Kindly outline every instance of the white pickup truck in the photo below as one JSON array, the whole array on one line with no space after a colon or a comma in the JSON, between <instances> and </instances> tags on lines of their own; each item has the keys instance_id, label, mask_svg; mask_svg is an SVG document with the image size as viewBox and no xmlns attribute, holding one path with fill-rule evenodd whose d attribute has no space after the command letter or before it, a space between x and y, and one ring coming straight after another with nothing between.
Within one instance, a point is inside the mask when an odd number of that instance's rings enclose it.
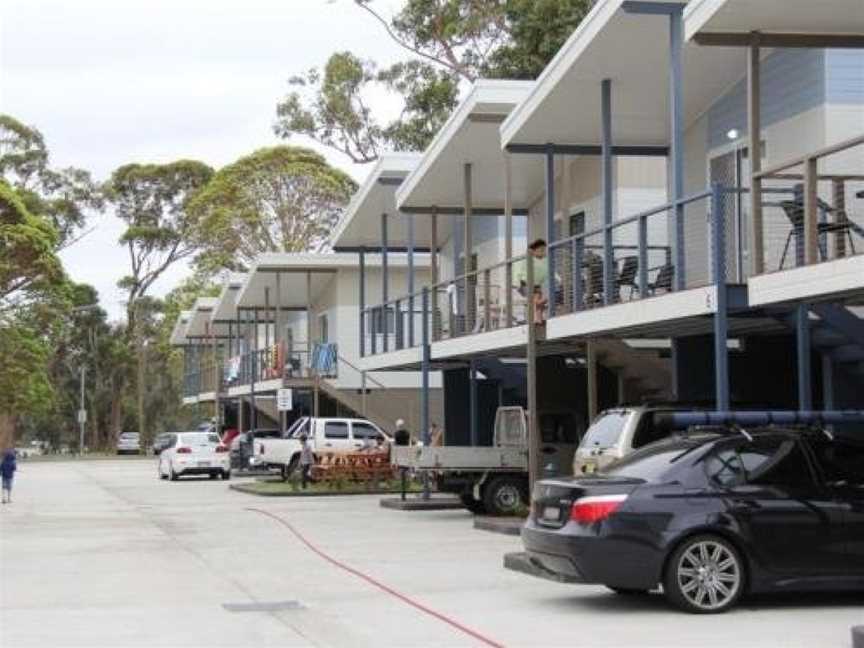
<instances>
[{"instance_id":1,"label":"white pickup truck","mask_svg":"<svg viewBox=\"0 0 864 648\"><path fill-rule=\"evenodd\" d=\"M388 444L393 440L374 423L364 419L340 418L323 418L301 417L290 427L282 438L263 438L255 440L250 466L279 469L283 479L287 479L298 465L301 448L300 437L304 434L308 437L314 452L349 452L373 445Z\"/></svg>"},{"instance_id":2,"label":"white pickup truck","mask_svg":"<svg viewBox=\"0 0 864 648\"><path fill-rule=\"evenodd\" d=\"M488 447L454 446L394 447L390 458L394 465L421 473L427 472L433 477L439 491L455 493L470 512L502 515L515 513L529 503L528 484L528 454L526 413L521 407L500 407L496 413L494 429L494 446ZM569 471L578 436L573 415L541 413L540 419L543 465L556 464L556 472Z\"/></svg>"}]
</instances>

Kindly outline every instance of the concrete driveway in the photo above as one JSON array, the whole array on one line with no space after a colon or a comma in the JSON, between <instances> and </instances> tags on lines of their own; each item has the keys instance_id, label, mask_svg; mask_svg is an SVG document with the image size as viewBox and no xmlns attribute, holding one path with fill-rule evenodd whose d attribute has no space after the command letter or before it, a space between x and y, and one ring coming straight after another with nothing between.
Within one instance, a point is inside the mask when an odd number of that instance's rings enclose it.
<instances>
[{"instance_id":1,"label":"concrete driveway","mask_svg":"<svg viewBox=\"0 0 864 648\"><path fill-rule=\"evenodd\" d=\"M521 548L518 539L472 530L470 515L460 511L409 513L380 509L376 497L305 498L260 498L229 491L224 481L192 480L175 483L159 481L153 461L22 462L13 504L0 509L0 646L251 646L567 646L748 647L849 647L850 626L864 622L864 596L803 596L754 600L721 617L693 617L670 610L660 596L621 598L600 587L574 587L534 579L502 569L502 554Z\"/></svg>"}]
</instances>

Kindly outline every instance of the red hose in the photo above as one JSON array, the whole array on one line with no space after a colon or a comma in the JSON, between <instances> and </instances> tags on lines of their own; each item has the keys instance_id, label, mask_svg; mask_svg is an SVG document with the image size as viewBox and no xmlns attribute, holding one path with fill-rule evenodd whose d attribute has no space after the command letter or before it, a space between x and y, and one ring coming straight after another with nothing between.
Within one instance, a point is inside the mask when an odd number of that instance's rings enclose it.
<instances>
[{"instance_id":1,"label":"red hose","mask_svg":"<svg viewBox=\"0 0 864 648\"><path fill-rule=\"evenodd\" d=\"M301 542L309 549L323 559L335 566L353 575L409 605L443 622L486 645L495 648L504 648L503 644L497 642L460 623L455 620L420 603L365 574L337 560L315 546L286 520L267 511L254 508L247 508L246 510L259 513L271 518L284 526Z\"/></svg>"}]
</instances>

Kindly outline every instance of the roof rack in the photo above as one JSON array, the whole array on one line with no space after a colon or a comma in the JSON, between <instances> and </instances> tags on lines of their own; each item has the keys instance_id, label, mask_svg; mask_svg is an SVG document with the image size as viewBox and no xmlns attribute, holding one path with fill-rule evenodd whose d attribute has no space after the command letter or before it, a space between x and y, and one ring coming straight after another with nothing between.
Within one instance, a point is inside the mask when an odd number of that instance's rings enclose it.
<instances>
[{"instance_id":1,"label":"roof rack","mask_svg":"<svg viewBox=\"0 0 864 648\"><path fill-rule=\"evenodd\" d=\"M864 423L864 410L836 410L814 411L773 410L775 411L728 411L718 412L702 411L680 412L661 412L656 415L655 422L657 426L672 429L678 429L696 426L731 426L804 425L820 425L850 423Z\"/></svg>"}]
</instances>

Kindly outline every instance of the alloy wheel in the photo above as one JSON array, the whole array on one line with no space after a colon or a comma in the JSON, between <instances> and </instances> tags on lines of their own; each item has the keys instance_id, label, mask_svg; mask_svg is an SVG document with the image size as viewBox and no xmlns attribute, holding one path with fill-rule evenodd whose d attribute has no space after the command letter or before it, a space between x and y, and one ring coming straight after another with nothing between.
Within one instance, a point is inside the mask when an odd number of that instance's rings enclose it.
<instances>
[{"instance_id":1,"label":"alloy wheel","mask_svg":"<svg viewBox=\"0 0 864 648\"><path fill-rule=\"evenodd\" d=\"M692 606L705 611L714 611L724 608L737 596L742 584L742 573L738 558L727 546L715 540L707 539L691 544L682 554L678 562L676 573L677 583L681 593Z\"/></svg>"}]
</instances>

